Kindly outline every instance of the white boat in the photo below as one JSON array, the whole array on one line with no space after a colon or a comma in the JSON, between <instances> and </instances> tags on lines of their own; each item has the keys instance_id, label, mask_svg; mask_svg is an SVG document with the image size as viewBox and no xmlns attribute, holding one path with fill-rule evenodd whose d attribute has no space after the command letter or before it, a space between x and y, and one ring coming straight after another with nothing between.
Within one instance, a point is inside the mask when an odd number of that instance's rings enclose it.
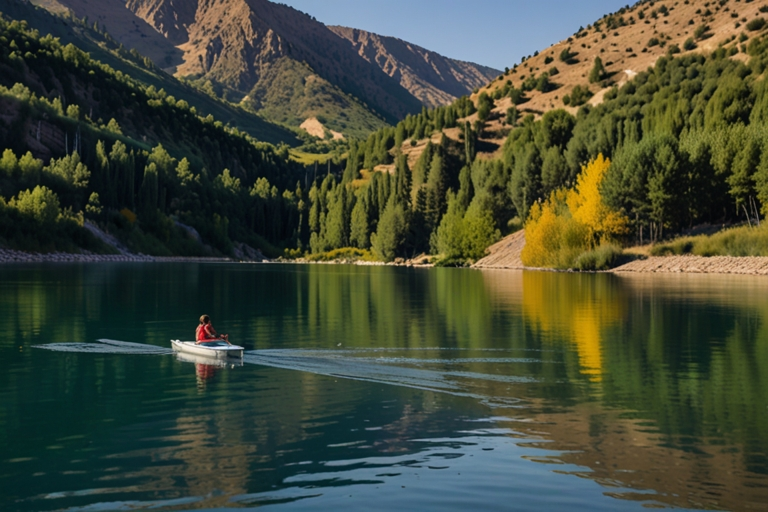
<instances>
[{"instance_id":1,"label":"white boat","mask_svg":"<svg viewBox=\"0 0 768 512\"><path fill-rule=\"evenodd\" d=\"M181 362L192 363L199 365L214 366L220 368L231 368L244 366L244 362L242 358L230 357L226 359L217 359L207 356L202 356L180 351L174 351L174 354L177 360Z\"/></svg>"},{"instance_id":2,"label":"white boat","mask_svg":"<svg viewBox=\"0 0 768 512\"><path fill-rule=\"evenodd\" d=\"M227 360L233 358L242 359L244 350L242 346L231 345L223 341L204 342L200 344L190 341L171 340L172 347L174 351L221 361Z\"/></svg>"}]
</instances>

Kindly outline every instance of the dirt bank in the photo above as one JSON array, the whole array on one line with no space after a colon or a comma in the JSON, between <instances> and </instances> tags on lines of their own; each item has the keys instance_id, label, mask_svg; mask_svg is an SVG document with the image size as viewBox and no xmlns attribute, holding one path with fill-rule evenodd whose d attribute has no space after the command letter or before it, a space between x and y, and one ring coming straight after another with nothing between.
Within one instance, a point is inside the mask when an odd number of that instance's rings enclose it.
<instances>
[{"instance_id":1,"label":"dirt bank","mask_svg":"<svg viewBox=\"0 0 768 512\"><path fill-rule=\"evenodd\" d=\"M652 257L641 260L636 260L616 268L611 272L620 273L631 272L654 273L707 273L732 274L768 275L768 257L731 257L725 256L705 257L688 255L686 256L674 256Z\"/></svg>"},{"instance_id":2,"label":"dirt bank","mask_svg":"<svg viewBox=\"0 0 768 512\"><path fill-rule=\"evenodd\" d=\"M520 255L525 244L525 236L524 231L520 231L506 237L499 242L491 246L488 250L489 254L474 264L472 268L518 269L525 268L520 258Z\"/></svg>"},{"instance_id":3,"label":"dirt bank","mask_svg":"<svg viewBox=\"0 0 768 512\"><path fill-rule=\"evenodd\" d=\"M704 257L687 255L681 256L650 257L633 261L611 270L616 273L696 273L731 274L768 275L768 257L730 257L726 256ZM489 248L489 255L477 262L472 268L501 269L522 269L526 268L520 259L520 255L525 243L524 231L520 231L509 236Z\"/></svg>"}]
</instances>

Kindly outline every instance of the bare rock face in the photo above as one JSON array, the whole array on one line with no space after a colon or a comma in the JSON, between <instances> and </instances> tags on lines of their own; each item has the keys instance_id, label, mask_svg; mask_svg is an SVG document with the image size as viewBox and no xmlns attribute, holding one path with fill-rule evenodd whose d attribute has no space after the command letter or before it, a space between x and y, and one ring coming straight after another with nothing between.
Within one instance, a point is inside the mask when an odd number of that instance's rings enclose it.
<instances>
[{"instance_id":1,"label":"bare rock face","mask_svg":"<svg viewBox=\"0 0 768 512\"><path fill-rule=\"evenodd\" d=\"M475 88L482 87L497 77L501 72L492 68L468 62L454 60L397 38L384 36L352 28L337 26L328 26L334 33L350 42L361 57L375 64L388 75L398 80L401 85L428 107L435 107L448 104L463 95L471 93Z\"/></svg>"},{"instance_id":2,"label":"bare rock face","mask_svg":"<svg viewBox=\"0 0 768 512\"><path fill-rule=\"evenodd\" d=\"M43 7L55 13L70 12L79 18L87 18L90 23L96 23L100 29L108 31L112 37L123 44L127 49L136 48L141 54L150 58L156 65L171 72L175 71L175 66L181 62L181 52L174 47L174 43L155 30L154 26L132 12L126 4L126 0L30 0L33 4ZM127 3L151 2L159 4L166 0L132 0ZM177 3L185 4L187 0L172 0ZM193 4L194 0L187 2Z\"/></svg>"},{"instance_id":3,"label":"bare rock face","mask_svg":"<svg viewBox=\"0 0 768 512\"><path fill-rule=\"evenodd\" d=\"M334 86L359 99L380 115L392 121L421 108L420 103L401 87L397 81L382 75L376 66L360 58L350 45L339 38L324 25L308 15L287 6L262 0L128 0L126 5L134 13L177 44L183 53L183 62L176 71L179 75L204 77L225 85L245 95L249 94L272 65L284 57L305 63Z\"/></svg>"},{"instance_id":4,"label":"bare rock face","mask_svg":"<svg viewBox=\"0 0 768 512\"><path fill-rule=\"evenodd\" d=\"M362 136L389 123L395 123L410 113L418 112L425 105L430 107L447 104L498 76L498 71L474 64L452 60L401 40L343 27L328 27L308 15L286 5L265 0L89 0L32 0L50 8L51 2L97 23L128 48L135 48L169 73L210 81L223 87L229 100L240 101L270 119L298 126L308 118L319 116L328 119L328 126L336 131Z\"/></svg>"},{"instance_id":5,"label":"bare rock face","mask_svg":"<svg viewBox=\"0 0 768 512\"><path fill-rule=\"evenodd\" d=\"M188 27L194 23L198 6L197 0L127 0L126 7L146 22L173 44L178 45L185 43L188 39Z\"/></svg>"}]
</instances>

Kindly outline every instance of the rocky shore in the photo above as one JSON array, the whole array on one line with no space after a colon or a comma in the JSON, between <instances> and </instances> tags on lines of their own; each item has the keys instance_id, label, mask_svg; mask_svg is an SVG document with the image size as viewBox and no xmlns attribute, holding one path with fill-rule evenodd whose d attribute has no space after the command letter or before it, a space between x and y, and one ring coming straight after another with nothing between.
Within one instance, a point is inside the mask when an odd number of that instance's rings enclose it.
<instances>
[{"instance_id":1,"label":"rocky shore","mask_svg":"<svg viewBox=\"0 0 768 512\"><path fill-rule=\"evenodd\" d=\"M39 263L44 262L57 263L90 262L94 263L99 262L229 262L236 261L229 258L181 257L157 257L140 254L127 254L105 255L86 253L75 254L71 253L30 253L6 249L0 249L0 264L19 263Z\"/></svg>"},{"instance_id":2,"label":"rocky shore","mask_svg":"<svg viewBox=\"0 0 768 512\"><path fill-rule=\"evenodd\" d=\"M768 275L768 257L729 257L725 256L705 257L686 255L674 256L650 257L633 261L608 271L616 273L696 273L758 275ZM141 254L132 254L122 250L122 254L105 255L86 253L30 253L0 248L0 264L25 263L63 263L150 262L184 262L221 263L243 261L268 261L258 254L262 259L258 260L251 255L236 259L221 257L160 257ZM524 236L519 231L489 248L489 255L475 264L474 268L521 270L525 268L520 260L520 253L524 244ZM295 263L377 265L389 265L415 267L429 267L433 265L427 256L421 256L410 260L402 260L387 264L380 262L358 260L310 261L302 259L292 260L275 260L276 262Z\"/></svg>"},{"instance_id":3,"label":"rocky shore","mask_svg":"<svg viewBox=\"0 0 768 512\"><path fill-rule=\"evenodd\" d=\"M737 257L721 256L705 257L689 255L683 256L670 256L652 257L636 260L611 270L612 272L619 273L633 272L638 273L706 273L760 275L768 275L768 257Z\"/></svg>"},{"instance_id":4,"label":"rocky shore","mask_svg":"<svg viewBox=\"0 0 768 512\"><path fill-rule=\"evenodd\" d=\"M616 273L675 273L768 275L768 257L739 257L721 256L705 257L689 255L682 256L671 256L649 257L635 260L608 271ZM489 254L475 264L473 268L521 270L526 268L519 257L525 244L524 232L520 231L505 238L489 248Z\"/></svg>"}]
</instances>

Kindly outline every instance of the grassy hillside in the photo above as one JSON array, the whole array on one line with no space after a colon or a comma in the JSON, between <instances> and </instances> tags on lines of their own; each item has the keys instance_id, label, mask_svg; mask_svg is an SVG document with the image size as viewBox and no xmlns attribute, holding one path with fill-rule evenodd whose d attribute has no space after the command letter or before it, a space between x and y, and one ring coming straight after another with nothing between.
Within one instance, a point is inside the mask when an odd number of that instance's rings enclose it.
<instances>
[{"instance_id":1,"label":"grassy hillside","mask_svg":"<svg viewBox=\"0 0 768 512\"><path fill-rule=\"evenodd\" d=\"M747 60L746 47L751 39L765 32L766 24L758 20L768 18L766 3L731 0L715 1L702 0L674 1L644 0L605 16L586 27L581 27L571 36L516 63L510 63L509 68L495 80L472 95L473 102L484 92L495 100L491 118L486 127L488 134L498 133L498 137L504 137L508 127L505 123L507 110L515 105L520 118L530 113L538 117L553 109L562 108L575 115L582 104L599 105L614 86L621 87L638 74L654 66L659 58L672 55L709 54L722 45L729 45L737 50L734 59Z\"/></svg>"},{"instance_id":2,"label":"grassy hillside","mask_svg":"<svg viewBox=\"0 0 768 512\"><path fill-rule=\"evenodd\" d=\"M264 73L259 81L242 103L268 118L290 126L299 126L308 118L316 118L327 128L341 133L348 137L363 138L372 132L387 126L386 122L372 113L355 99L313 72L307 65L288 58L281 58L274 62Z\"/></svg>"}]
</instances>

